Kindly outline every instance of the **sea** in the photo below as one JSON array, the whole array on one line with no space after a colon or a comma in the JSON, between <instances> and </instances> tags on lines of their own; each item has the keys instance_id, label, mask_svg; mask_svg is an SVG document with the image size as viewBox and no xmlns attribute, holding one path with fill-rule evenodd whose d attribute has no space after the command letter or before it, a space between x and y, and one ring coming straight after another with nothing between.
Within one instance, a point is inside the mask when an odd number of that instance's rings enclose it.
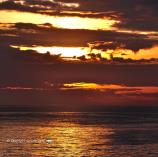
<instances>
[{"instance_id":1,"label":"sea","mask_svg":"<svg viewBox=\"0 0 158 157\"><path fill-rule=\"evenodd\" d=\"M0 157L158 157L158 112L86 112L39 112L35 113L29 112L0 112Z\"/></svg>"}]
</instances>

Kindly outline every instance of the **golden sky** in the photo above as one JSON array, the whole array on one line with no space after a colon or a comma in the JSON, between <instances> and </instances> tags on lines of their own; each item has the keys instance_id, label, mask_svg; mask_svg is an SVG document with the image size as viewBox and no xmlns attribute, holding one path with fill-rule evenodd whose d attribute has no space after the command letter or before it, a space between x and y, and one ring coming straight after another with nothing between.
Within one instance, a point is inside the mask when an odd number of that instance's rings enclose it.
<instances>
[{"instance_id":1,"label":"golden sky","mask_svg":"<svg viewBox=\"0 0 158 157\"><path fill-rule=\"evenodd\" d=\"M138 60L141 59L145 59L158 58L157 49L158 49L157 45L158 35L157 37L156 23L155 26L151 22L151 27L143 25L146 19L141 15L139 15L141 20L138 19L134 25L134 20L126 17L128 10L123 10L123 6L119 6L119 11L116 12L113 7L117 8L117 4L112 4L112 2L109 2L109 9L105 4L101 2L97 3L94 0L93 5L95 4L97 8L93 8L91 3L87 2L90 6L83 7L82 1L71 3L64 1L50 1L46 3L46 1L26 2L25 0L15 1L11 1L3 0L5 1L0 1L1 29L5 30L5 25L3 26L1 25L6 23L6 30L7 28L7 24L14 24L18 23L29 24L33 24L38 26L43 24L48 23L53 27L51 28L57 28L56 32L61 29L67 31L72 29L76 31L79 30L87 30L87 39L84 44L74 46L73 42L78 42L84 40L80 36L84 35L84 33L79 35L77 33L75 38L72 39L68 37L73 35L71 33L65 35L64 31L63 31L63 35L60 36L62 43L57 44L53 41L58 35L54 37L53 33L49 35L47 33L47 40L49 37L49 47L47 44L43 44L43 42L46 43L41 37L42 44L32 43L30 44L24 42L16 44L10 44L16 47L16 46L23 50L32 49L37 51L40 53L45 53L48 51L52 54L61 54L62 57L71 57L75 56L77 57L85 55L88 60L88 57L86 55L90 53L98 54L100 53L103 58L111 59L110 58L111 53L114 57L118 57L126 59L129 58ZM0 36L13 36L20 36L20 31L37 34L36 33L37 30L33 30L32 28L26 28L18 30L20 28L13 28L18 32L14 33L2 33ZM92 30L94 34L92 37L88 31ZM136 12L141 12L136 4ZM38 32L40 36L44 32L39 32ZM72 40L69 42L64 42L68 40L66 39ZM147 16L145 11L144 10L144 16ZM95 33L98 34L96 38ZM98 31L104 31L102 33ZM135 16L135 13L132 14Z\"/></svg>"},{"instance_id":2,"label":"golden sky","mask_svg":"<svg viewBox=\"0 0 158 157\"><path fill-rule=\"evenodd\" d=\"M23 12L13 11L0 11L1 17L1 23L16 23L20 22L25 23L30 23L30 21L31 19L31 23L38 24L49 23L53 25L54 27L72 29L88 29L93 30L102 29L106 30L111 28L111 26L117 21L113 20L104 19L88 18L72 17L68 17L52 16L44 15L32 13Z\"/></svg>"}]
</instances>

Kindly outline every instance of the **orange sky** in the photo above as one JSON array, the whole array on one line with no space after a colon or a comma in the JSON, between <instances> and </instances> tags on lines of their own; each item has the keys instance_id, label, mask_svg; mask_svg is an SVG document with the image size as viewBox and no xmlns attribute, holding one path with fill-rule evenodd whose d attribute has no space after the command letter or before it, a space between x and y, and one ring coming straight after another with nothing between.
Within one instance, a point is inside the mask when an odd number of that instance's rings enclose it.
<instances>
[{"instance_id":1,"label":"orange sky","mask_svg":"<svg viewBox=\"0 0 158 157\"><path fill-rule=\"evenodd\" d=\"M118 29L111 26L120 21L113 20L106 18L87 18L73 17L69 17L51 16L38 14L25 12L11 11L0 11L1 17L1 23L16 23L18 22L29 23L30 21L35 24L49 23L56 27L62 28L73 29L83 29L96 30L100 29L105 30L114 30L122 32L127 32L124 30L118 30ZM63 57L69 57L85 55L89 53L90 49L87 47L58 47L60 46L45 47L39 46L41 47L30 48L32 47L21 47L21 49L32 49L36 50L40 53L44 53L48 51L49 51L53 54L56 54L61 53ZM156 47L146 49L142 49L137 53L135 53L131 52L133 51L120 49L120 50L115 50L116 55L113 56L118 57L137 59L142 59L158 58L158 52L157 54L158 47L154 46ZM106 58L109 58L109 56L106 52L95 49L91 52L95 53L99 53L102 52L102 56ZM139 34L149 34L152 32L138 31L136 32ZM121 56L121 54L118 54L116 53L120 51L124 53L128 54L124 56ZM108 49L107 53L112 53L113 51Z\"/></svg>"}]
</instances>

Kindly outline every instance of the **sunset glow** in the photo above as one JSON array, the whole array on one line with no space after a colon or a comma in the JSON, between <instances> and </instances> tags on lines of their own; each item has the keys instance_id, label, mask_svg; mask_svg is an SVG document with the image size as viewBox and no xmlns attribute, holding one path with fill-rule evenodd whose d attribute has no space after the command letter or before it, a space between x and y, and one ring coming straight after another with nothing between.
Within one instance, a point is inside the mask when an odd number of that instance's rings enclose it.
<instances>
[{"instance_id":1,"label":"sunset glow","mask_svg":"<svg viewBox=\"0 0 158 157\"><path fill-rule=\"evenodd\" d=\"M70 17L50 16L38 14L28 13L24 12L10 11L0 11L1 17L2 15L1 22L8 23L16 23L18 22L29 23L31 18L34 24L39 24L48 23L52 24L52 26L61 28L76 29L87 29L94 30L101 29L106 30L111 28L111 26L117 21L106 19L101 19L89 18L71 17Z\"/></svg>"},{"instance_id":2,"label":"sunset glow","mask_svg":"<svg viewBox=\"0 0 158 157\"><path fill-rule=\"evenodd\" d=\"M120 5L120 1L112 0L101 1L95 0L91 1L77 0L79 1L53 0L0 0L0 12L1 16L0 21L0 49L1 75L0 91L2 94L0 103L10 106L21 106L23 103L25 107L29 106L38 107L44 103L47 109L65 109L65 108L82 110L82 107L89 109L93 106L102 105L103 107L116 105L126 106L131 105L149 105L158 104L158 75L157 71L158 61L158 33L157 20L158 22L157 11L152 2L134 1L123 0Z\"/></svg>"},{"instance_id":3,"label":"sunset glow","mask_svg":"<svg viewBox=\"0 0 158 157\"><path fill-rule=\"evenodd\" d=\"M137 93L141 93L148 94L146 93L150 94L149 93L153 94L154 93L158 93L158 87L150 86L138 86L132 87L123 85L109 84L99 84L93 83L79 82L81 83L76 83L64 84L64 87L60 89L65 90L72 90L70 89L75 90L79 89L86 90L97 90L102 91L115 90L116 94L124 94Z\"/></svg>"},{"instance_id":4,"label":"sunset glow","mask_svg":"<svg viewBox=\"0 0 158 157\"><path fill-rule=\"evenodd\" d=\"M65 0L0 0L0 119L0 156L9 157L43 157L111 157L125 157L140 156L145 157L150 156L154 157L158 156L158 0Z\"/></svg>"},{"instance_id":5,"label":"sunset glow","mask_svg":"<svg viewBox=\"0 0 158 157\"><path fill-rule=\"evenodd\" d=\"M86 89L99 90L103 90L106 89L104 90L109 89L117 89L124 88L124 86L118 85L110 85L102 84L104 85L100 84L93 83L79 82L81 83L77 83L65 84L64 85L65 88L61 88L64 89Z\"/></svg>"},{"instance_id":6,"label":"sunset glow","mask_svg":"<svg viewBox=\"0 0 158 157\"><path fill-rule=\"evenodd\" d=\"M12 44L12 47L16 48L20 48L20 50L34 50L38 52L43 54L47 52L50 52L52 55L61 54L61 57L71 57L69 58L75 57L73 56L79 57L83 55L85 55L87 59L89 58L88 54L92 53L97 54L102 53L102 57L110 60L110 54L114 54L114 57L121 57L125 59L131 58L132 59L138 60L141 59L145 59L158 58L158 52L157 54L158 48L157 46L150 49L143 49L141 50L137 53L135 53L129 50L123 50L123 49L112 51L114 50L107 50L106 52L101 50L94 49L92 50L88 47L39 47L41 46L37 47L37 46L32 47L18 46L13 46ZM127 55L122 55L122 54L126 54Z\"/></svg>"},{"instance_id":7,"label":"sunset glow","mask_svg":"<svg viewBox=\"0 0 158 157\"><path fill-rule=\"evenodd\" d=\"M61 54L62 57L75 57L73 56L79 57L79 56L87 54L89 49L88 48L78 47L20 47L21 50L28 50L30 49L35 50L40 53L44 53L49 52L52 54ZM12 46L15 47L17 46Z\"/></svg>"}]
</instances>

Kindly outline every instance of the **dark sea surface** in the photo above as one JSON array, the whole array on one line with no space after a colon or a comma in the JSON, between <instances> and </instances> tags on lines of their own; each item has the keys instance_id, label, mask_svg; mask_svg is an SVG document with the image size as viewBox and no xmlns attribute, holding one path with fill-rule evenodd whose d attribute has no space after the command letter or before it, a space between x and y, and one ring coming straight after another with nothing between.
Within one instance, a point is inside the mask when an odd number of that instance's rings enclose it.
<instances>
[{"instance_id":1,"label":"dark sea surface","mask_svg":"<svg viewBox=\"0 0 158 157\"><path fill-rule=\"evenodd\" d=\"M48 113L0 113L0 157L158 157L158 113L154 112L127 112L106 112L102 113L72 112L56 112L52 113L46 112Z\"/></svg>"}]
</instances>

